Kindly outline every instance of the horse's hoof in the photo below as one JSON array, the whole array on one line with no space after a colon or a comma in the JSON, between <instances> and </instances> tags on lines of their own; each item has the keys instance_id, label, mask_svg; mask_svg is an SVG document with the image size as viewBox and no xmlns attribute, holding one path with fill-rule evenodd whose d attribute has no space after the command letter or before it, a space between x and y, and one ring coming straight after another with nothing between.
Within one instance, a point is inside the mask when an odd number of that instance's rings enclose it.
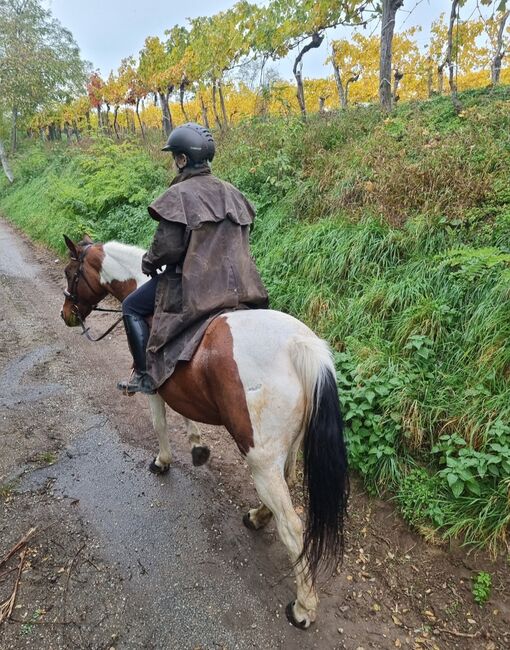
<instances>
[{"instance_id":1,"label":"horse's hoof","mask_svg":"<svg viewBox=\"0 0 510 650\"><path fill-rule=\"evenodd\" d=\"M301 621L297 621L294 615L293 606L295 601L291 601L287 606L285 610L286 616L289 622L296 627L300 629L304 630L308 628L310 624L305 620Z\"/></svg>"},{"instance_id":2,"label":"horse's hoof","mask_svg":"<svg viewBox=\"0 0 510 650\"><path fill-rule=\"evenodd\" d=\"M156 459L155 459L149 464L149 469L152 473L157 474L164 474L168 472L170 468L170 467L169 463L168 465L160 466L156 464Z\"/></svg>"},{"instance_id":3,"label":"horse's hoof","mask_svg":"<svg viewBox=\"0 0 510 650\"><path fill-rule=\"evenodd\" d=\"M196 446L192 448L192 461L194 466L200 466L206 463L210 456L210 451L208 447L204 446Z\"/></svg>"},{"instance_id":4,"label":"horse's hoof","mask_svg":"<svg viewBox=\"0 0 510 650\"><path fill-rule=\"evenodd\" d=\"M257 529L253 521L251 520L249 512L244 515L242 520L244 525L249 529L254 531L257 530Z\"/></svg>"}]
</instances>

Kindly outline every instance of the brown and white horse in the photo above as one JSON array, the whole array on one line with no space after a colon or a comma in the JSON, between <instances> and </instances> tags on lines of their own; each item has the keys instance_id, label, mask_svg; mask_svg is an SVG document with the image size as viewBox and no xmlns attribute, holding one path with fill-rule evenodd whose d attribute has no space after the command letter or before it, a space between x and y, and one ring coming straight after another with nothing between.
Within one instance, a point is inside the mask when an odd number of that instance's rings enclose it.
<instances>
[{"instance_id":1,"label":"brown and white horse","mask_svg":"<svg viewBox=\"0 0 510 650\"><path fill-rule=\"evenodd\" d=\"M195 465L206 461L210 451L202 445L196 422L225 426L248 463L261 504L244 515L243 522L251 529L262 528L274 516L277 529L294 566L297 586L296 599L287 606L287 616L296 627L307 628L315 620L318 601L315 586L320 568L336 566L343 552L343 521L348 495L347 460L333 363L328 345L297 319L274 310L242 310L221 315L212 321L191 361L179 364L172 375L150 399L154 425L159 439L159 452L151 467L153 471L166 471L172 459L166 431L165 403L186 419ZM67 326L79 325L108 293L122 300L146 279L140 271L143 250L115 242L93 243L88 239L76 244L66 237L71 259L65 269L68 285L61 314ZM295 477L296 454L303 444L304 486L307 508L305 530L293 507L288 486Z\"/></svg>"}]
</instances>

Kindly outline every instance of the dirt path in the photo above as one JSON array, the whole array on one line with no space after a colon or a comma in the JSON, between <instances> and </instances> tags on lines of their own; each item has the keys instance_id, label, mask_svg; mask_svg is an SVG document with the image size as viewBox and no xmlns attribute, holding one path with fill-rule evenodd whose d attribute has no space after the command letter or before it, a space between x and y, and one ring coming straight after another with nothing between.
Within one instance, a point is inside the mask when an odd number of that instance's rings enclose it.
<instances>
[{"instance_id":1,"label":"dirt path","mask_svg":"<svg viewBox=\"0 0 510 650\"><path fill-rule=\"evenodd\" d=\"M64 326L59 317L63 267L43 249L36 249L0 220L0 559L32 525L38 528L29 545L12 619L0 626L0 648L118 648L190 649L239 648L423 648L507 648L510 644L509 565L490 563L487 558L427 545L405 527L387 504L367 498L355 483L351 505L348 552L341 574L322 586L319 621L308 633L289 626L282 610L295 591L286 555L272 525L256 534L241 525L241 514L256 500L244 463L227 434L220 427L202 429L213 451L208 467L192 468L180 418L171 415L169 427L176 462L168 476L156 478L146 468L156 449L144 398L121 398L113 386L130 365L124 337L120 330L95 346ZM471 576L482 568L493 574L493 595L483 609L472 602ZM0 566L0 603L10 595L15 576ZM111 321L111 315L91 318L97 332ZM6 566L16 567L17 555Z\"/></svg>"}]
</instances>

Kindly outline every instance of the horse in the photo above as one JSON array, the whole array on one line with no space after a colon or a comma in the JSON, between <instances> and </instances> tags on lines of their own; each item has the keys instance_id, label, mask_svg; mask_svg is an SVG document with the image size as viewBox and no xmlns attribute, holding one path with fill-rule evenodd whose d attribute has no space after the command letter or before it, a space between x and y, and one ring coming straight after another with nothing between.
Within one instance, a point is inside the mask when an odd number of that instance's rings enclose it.
<instances>
[{"instance_id":1,"label":"horse","mask_svg":"<svg viewBox=\"0 0 510 650\"><path fill-rule=\"evenodd\" d=\"M150 399L152 418L159 442L159 452L149 468L154 472L163 472L169 469L172 458L166 430L165 403L184 417L192 447L194 465L205 463L210 452L202 443L196 422L224 426L233 438L250 470L261 503L244 514L243 522L249 529L258 530L274 518L279 537L287 549L296 577L296 598L286 606L287 619L297 627L305 630L316 620L318 603L316 587L319 574L337 567L343 556L345 515L349 491L347 456L333 361L329 346L301 321L282 312L266 309L225 312L212 319L191 361L179 363L171 376ZM140 271L143 250L119 242L95 243L87 238L77 244L64 235L71 256L65 270L67 282L61 316L67 326L84 325L86 317L109 294L121 301L146 279ZM295 479L297 453L301 447L303 451L303 487L306 509L305 528L292 505L289 489Z\"/></svg>"}]
</instances>

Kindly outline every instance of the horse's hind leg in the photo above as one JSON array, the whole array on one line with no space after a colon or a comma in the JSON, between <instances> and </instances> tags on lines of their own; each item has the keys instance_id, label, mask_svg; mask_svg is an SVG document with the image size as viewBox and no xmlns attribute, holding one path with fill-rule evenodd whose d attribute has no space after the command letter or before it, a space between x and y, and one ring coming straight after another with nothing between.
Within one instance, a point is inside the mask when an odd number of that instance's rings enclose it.
<instances>
[{"instance_id":1,"label":"horse's hind leg","mask_svg":"<svg viewBox=\"0 0 510 650\"><path fill-rule=\"evenodd\" d=\"M207 446L202 444L200 428L197 423L184 417L184 419L188 436L188 440L191 446L192 460L194 466L199 466L205 464L209 458L210 454L210 450Z\"/></svg>"},{"instance_id":2,"label":"horse's hind leg","mask_svg":"<svg viewBox=\"0 0 510 650\"><path fill-rule=\"evenodd\" d=\"M301 521L293 508L288 487L281 469L275 465L261 468L257 463L250 463L256 488L262 503L273 513L280 538L288 550L291 562L295 568L295 574L297 586L297 593L296 600L289 605L293 620L299 627L306 628L315 620L318 598L307 576L306 569L301 562L297 562L303 548L303 531ZM250 453L246 459L250 462Z\"/></svg>"},{"instance_id":3,"label":"horse's hind leg","mask_svg":"<svg viewBox=\"0 0 510 650\"><path fill-rule=\"evenodd\" d=\"M148 396L153 427L157 435L159 443L159 453L149 466L150 471L159 474L164 473L168 471L172 462L172 455L169 443L169 439L167 431L166 410L166 406L164 400L157 394Z\"/></svg>"},{"instance_id":4,"label":"horse's hind leg","mask_svg":"<svg viewBox=\"0 0 510 650\"><path fill-rule=\"evenodd\" d=\"M272 518L272 512L263 503L258 507L250 510L243 516L243 522L246 527L253 530L257 530L266 526ZM289 451L285 464L285 480L290 488L296 483L296 469L297 455L300 445L301 440L299 439L294 442Z\"/></svg>"}]
</instances>

